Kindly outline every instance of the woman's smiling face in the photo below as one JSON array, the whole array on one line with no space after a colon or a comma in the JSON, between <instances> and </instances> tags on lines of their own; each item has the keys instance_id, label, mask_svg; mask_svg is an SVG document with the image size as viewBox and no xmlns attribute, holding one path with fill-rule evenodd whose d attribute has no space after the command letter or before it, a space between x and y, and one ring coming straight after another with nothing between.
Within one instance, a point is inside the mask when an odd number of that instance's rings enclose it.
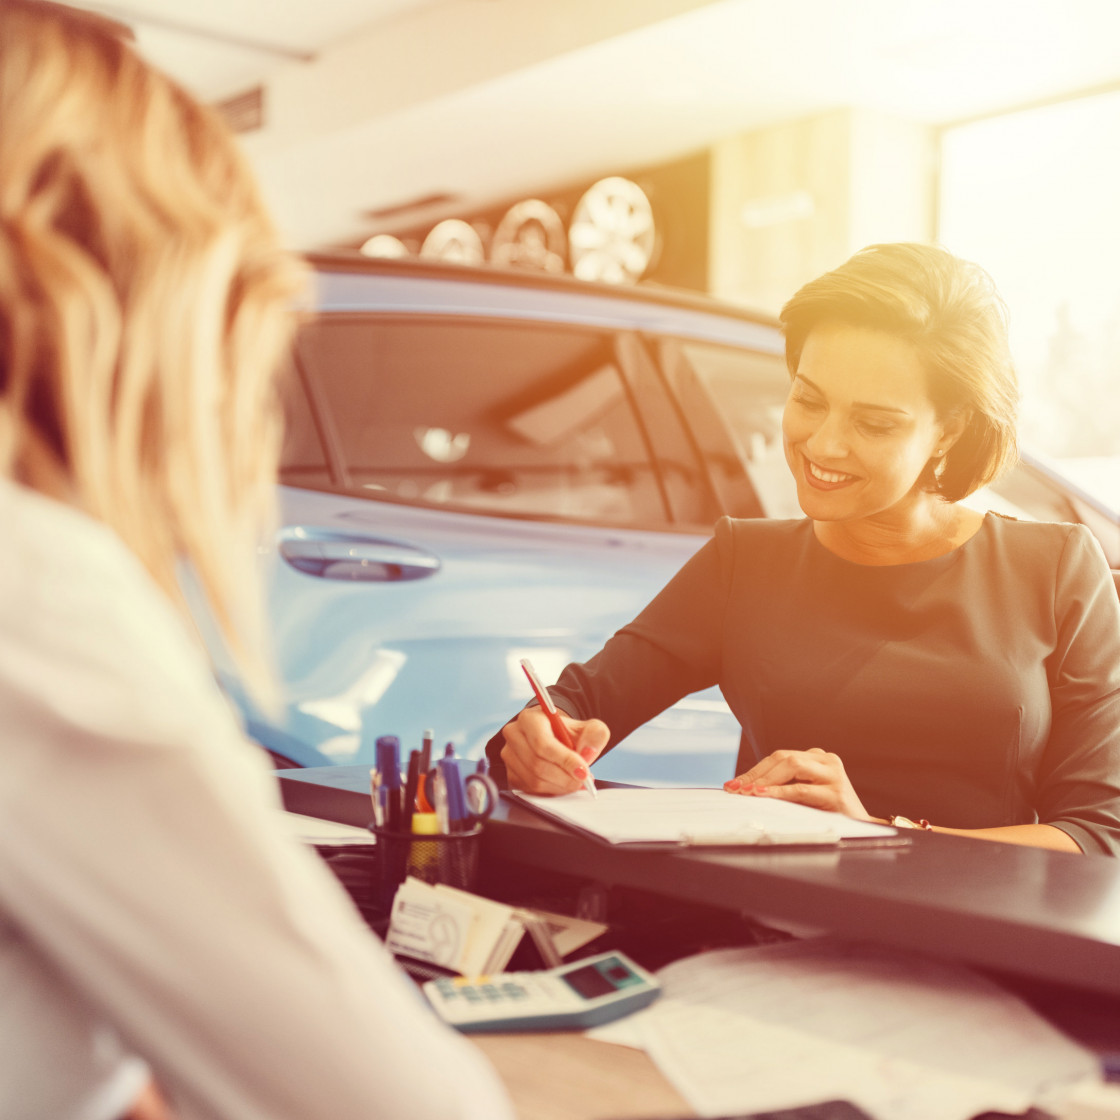
<instances>
[{"instance_id":1,"label":"woman's smiling face","mask_svg":"<svg viewBox=\"0 0 1120 1120\"><path fill-rule=\"evenodd\" d=\"M915 347L901 338L874 329L835 322L816 327L806 338L783 415L783 434L786 459L796 481L799 502L806 515L816 521L842 522L875 517L889 511L904 514L908 506L922 502L926 494L919 482L928 461L952 442L929 397L926 375Z\"/></svg>"}]
</instances>

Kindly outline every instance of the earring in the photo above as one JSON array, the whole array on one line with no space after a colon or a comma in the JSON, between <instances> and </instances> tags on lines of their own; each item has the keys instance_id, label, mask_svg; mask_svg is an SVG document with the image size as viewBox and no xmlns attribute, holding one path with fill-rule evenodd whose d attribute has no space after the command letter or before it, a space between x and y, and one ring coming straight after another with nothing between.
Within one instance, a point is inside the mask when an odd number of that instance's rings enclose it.
<instances>
[{"instance_id":1,"label":"earring","mask_svg":"<svg viewBox=\"0 0 1120 1120\"><path fill-rule=\"evenodd\" d=\"M945 454L945 449L937 449L935 452L935 456L940 457Z\"/></svg>"}]
</instances>

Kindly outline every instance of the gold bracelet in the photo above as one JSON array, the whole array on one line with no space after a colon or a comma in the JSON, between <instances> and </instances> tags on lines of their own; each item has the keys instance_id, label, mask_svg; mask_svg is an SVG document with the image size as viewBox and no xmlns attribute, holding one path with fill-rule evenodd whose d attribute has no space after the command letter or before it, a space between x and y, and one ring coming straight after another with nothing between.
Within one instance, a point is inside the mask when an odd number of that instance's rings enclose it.
<instances>
[{"instance_id":1,"label":"gold bracelet","mask_svg":"<svg viewBox=\"0 0 1120 1120\"><path fill-rule=\"evenodd\" d=\"M892 826L899 828L926 830L932 830L932 826L928 820L922 819L915 821L903 815L889 815L887 819L887 823Z\"/></svg>"}]
</instances>

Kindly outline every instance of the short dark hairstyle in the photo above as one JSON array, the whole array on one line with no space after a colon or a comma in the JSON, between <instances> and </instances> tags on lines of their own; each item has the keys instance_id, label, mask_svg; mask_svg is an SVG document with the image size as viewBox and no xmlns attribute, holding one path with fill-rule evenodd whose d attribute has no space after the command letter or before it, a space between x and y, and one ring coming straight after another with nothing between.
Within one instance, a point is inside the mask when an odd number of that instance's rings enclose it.
<instances>
[{"instance_id":1,"label":"short dark hairstyle","mask_svg":"<svg viewBox=\"0 0 1120 1120\"><path fill-rule=\"evenodd\" d=\"M785 333L786 360L791 376L796 372L805 341L814 329L827 322L872 328L912 343L926 372L930 398L941 417L966 409L972 415L963 434L941 462L930 466L927 485L948 500L957 501L995 479L1017 460L1016 414L1020 395L1008 343L1008 316L1006 306L987 271L937 246L917 243L890 243L866 246L839 267L804 285L784 306L779 316Z\"/></svg>"}]
</instances>

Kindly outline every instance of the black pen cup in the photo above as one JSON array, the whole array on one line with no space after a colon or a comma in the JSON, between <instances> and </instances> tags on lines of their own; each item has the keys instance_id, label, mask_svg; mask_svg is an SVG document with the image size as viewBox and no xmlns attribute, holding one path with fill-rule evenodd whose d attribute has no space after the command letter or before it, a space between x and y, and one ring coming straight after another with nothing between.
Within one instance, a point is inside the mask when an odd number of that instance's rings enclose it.
<instances>
[{"instance_id":1,"label":"black pen cup","mask_svg":"<svg viewBox=\"0 0 1120 1120\"><path fill-rule=\"evenodd\" d=\"M440 883L465 890L473 890L477 879L482 825L460 832L424 834L399 832L371 825L370 830L375 838L371 891L371 901L374 909L386 917L390 914L395 893L408 876L432 884Z\"/></svg>"}]
</instances>

